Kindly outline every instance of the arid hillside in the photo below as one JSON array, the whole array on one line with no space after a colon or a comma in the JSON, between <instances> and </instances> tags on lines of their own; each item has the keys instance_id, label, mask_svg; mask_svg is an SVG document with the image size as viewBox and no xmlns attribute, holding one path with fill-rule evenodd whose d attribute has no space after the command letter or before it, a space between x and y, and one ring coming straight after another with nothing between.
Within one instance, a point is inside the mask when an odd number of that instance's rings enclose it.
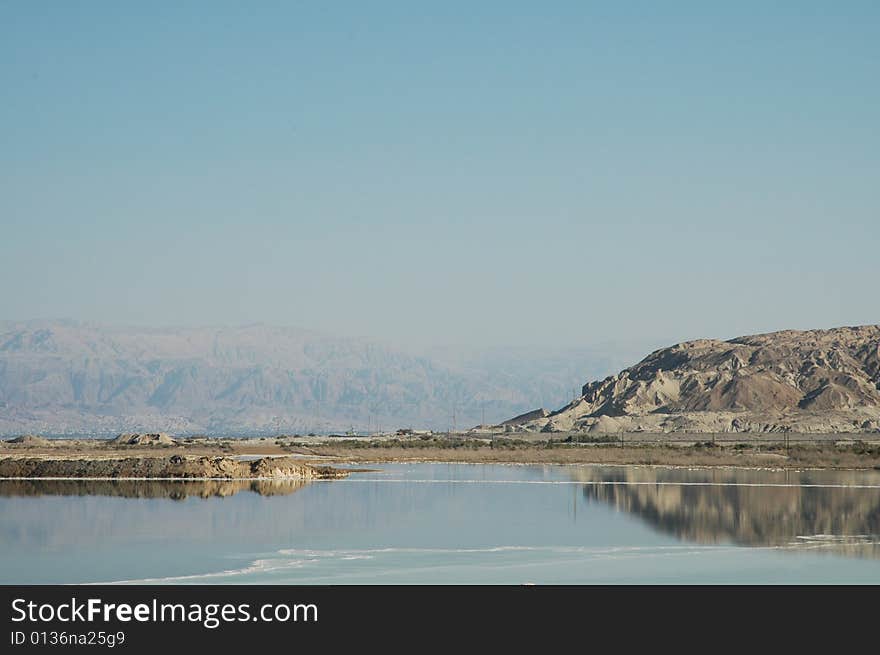
<instances>
[{"instance_id":1,"label":"arid hillside","mask_svg":"<svg viewBox=\"0 0 880 655\"><path fill-rule=\"evenodd\" d=\"M795 332L791 330L721 341L708 339L686 342L656 351L637 364L613 376L584 385L581 396L561 409L543 416L532 414L508 423L515 430L556 432L574 430L609 433L620 431L759 432L872 432L880 430L880 325Z\"/></svg>"}]
</instances>

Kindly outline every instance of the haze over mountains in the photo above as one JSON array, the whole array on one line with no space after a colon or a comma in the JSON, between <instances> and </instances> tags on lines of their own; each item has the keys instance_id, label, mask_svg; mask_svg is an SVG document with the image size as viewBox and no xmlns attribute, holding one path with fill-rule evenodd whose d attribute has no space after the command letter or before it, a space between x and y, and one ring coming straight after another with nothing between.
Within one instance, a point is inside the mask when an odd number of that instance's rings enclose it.
<instances>
[{"instance_id":1,"label":"haze over mountains","mask_svg":"<svg viewBox=\"0 0 880 655\"><path fill-rule=\"evenodd\" d=\"M805 331L789 330L722 341L710 339L690 341L655 351L637 364L613 376L584 385L581 396L554 413L540 412L507 423L520 429L552 432L574 430L608 433L622 431L679 432L851 432L880 430L880 325Z\"/></svg>"},{"instance_id":2,"label":"haze over mountains","mask_svg":"<svg viewBox=\"0 0 880 655\"><path fill-rule=\"evenodd\" d=\"M143 328L85 324L69 321L0 322L0 433L8 435L29 432L47 434L110 434L123 431L162 430L178 434L197 433L215 434L302 433L411 427L447 430L453 425L462 430L485 420L490 424L539 404L555 405L570 399L586 377L608 374L625 363L633 350L498 349L477 352L446 348L418 354L367 339L331 336L300 329L257 325L234 328Z\"/></svg>"}]
</instances>

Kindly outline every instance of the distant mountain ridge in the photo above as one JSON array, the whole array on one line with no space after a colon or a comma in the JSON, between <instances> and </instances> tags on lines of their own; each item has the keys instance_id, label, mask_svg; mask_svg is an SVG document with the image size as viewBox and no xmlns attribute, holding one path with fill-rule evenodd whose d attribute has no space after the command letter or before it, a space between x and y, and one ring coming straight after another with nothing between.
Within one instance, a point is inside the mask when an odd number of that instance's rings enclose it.
<instances>
[{"instance_id":1,"label":"distant mountain ridge","mask_svg":"<svg viewBox=\"0 0 880 655\"><path fill-rule=\"evenodd\" d=\"M423 356L367 339L331 336L303 329L255 325L231 328L165 328L121 327L65 321L0 322L0 434L42 433L47 434L106 434L127 431L157 431L216 434L293 433L386 429L413 426L445 430L453 425L464 430L486 418L487 423L527 409L538 399L561 401L572 396L583 366L598 372L615 370L618 359L598 351L511 353L505 351Z\"/></svg>"},{"instance_id":2,"label":"distant mountain ridge","mask_svg":"<svg viewBox=\"0 0 880 655\"><path fill-rule=\"evenodd\" d=\"M514 423L517 429L548 431L586 430L595 432L648 431L738 432L745 431L851 432L880 430L880 325L806 331L789 330L722 341L707 339L685 342L654 352L637 364L613 376L583 385L581 396L559 410L543 416L528 416Z\"/></svg>"}]
</instances>

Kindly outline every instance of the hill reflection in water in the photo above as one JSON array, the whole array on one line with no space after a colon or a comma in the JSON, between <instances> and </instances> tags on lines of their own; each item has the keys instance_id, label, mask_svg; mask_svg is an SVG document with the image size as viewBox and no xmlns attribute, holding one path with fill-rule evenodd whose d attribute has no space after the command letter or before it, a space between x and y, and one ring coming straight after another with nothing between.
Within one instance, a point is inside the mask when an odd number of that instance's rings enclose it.
<instances>
[{"instance_id":1,"label":"hill reflection in water","mask_svg":"<svg viewBox=\"0 0 880 655\"><path fill-rule=\"evenodd\" d=\"M687 541L709 544L723 543L836 553L854 557L880 558L880 473L852 471L762 471L727 469L697 470L628 467L596 468L572 471L574 479L584 481L583 494L587 500L601 502L638 517L659 531Z\"/></svg>"}]
</instances>

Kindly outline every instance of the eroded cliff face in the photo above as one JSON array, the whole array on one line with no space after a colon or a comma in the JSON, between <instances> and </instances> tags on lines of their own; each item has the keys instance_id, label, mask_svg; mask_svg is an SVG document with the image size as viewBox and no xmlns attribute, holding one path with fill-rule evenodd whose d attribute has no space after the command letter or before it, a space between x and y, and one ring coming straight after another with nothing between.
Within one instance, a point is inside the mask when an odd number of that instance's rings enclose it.
<instances>
[{"instance_id":1,"label":"eroded cliff face","mask_svg":"<svg viewBox=\"0 0 880 655\"><path fill-rule=\"evenodd\" d=\"M308 480L346 477L347 471L324 466L313 466L291 457L266 457L251 461L243 461L227 457L184 457L176 455L168 457L92 458L88 459L32 457L10 457L0 458L0 478L164 478L187 479L251 479Z\"/></svg>"},{"instance_id":2,"label":"eroded cliff face","mask_svg":"<svg viewBox=\"0 0 880 655\"><path fill-rule=\"evenodd\" d=\"M728 341L706 340L691 341L656 351L637 364L609 378L584 385L581 397L549 416L517 422L522 429L550 431L583 430L600 432L641 431L745 432L749 431L844 432L880 430L880 325L808 331L786 331L739 338Z\"/></svg>"}]
</instances>

